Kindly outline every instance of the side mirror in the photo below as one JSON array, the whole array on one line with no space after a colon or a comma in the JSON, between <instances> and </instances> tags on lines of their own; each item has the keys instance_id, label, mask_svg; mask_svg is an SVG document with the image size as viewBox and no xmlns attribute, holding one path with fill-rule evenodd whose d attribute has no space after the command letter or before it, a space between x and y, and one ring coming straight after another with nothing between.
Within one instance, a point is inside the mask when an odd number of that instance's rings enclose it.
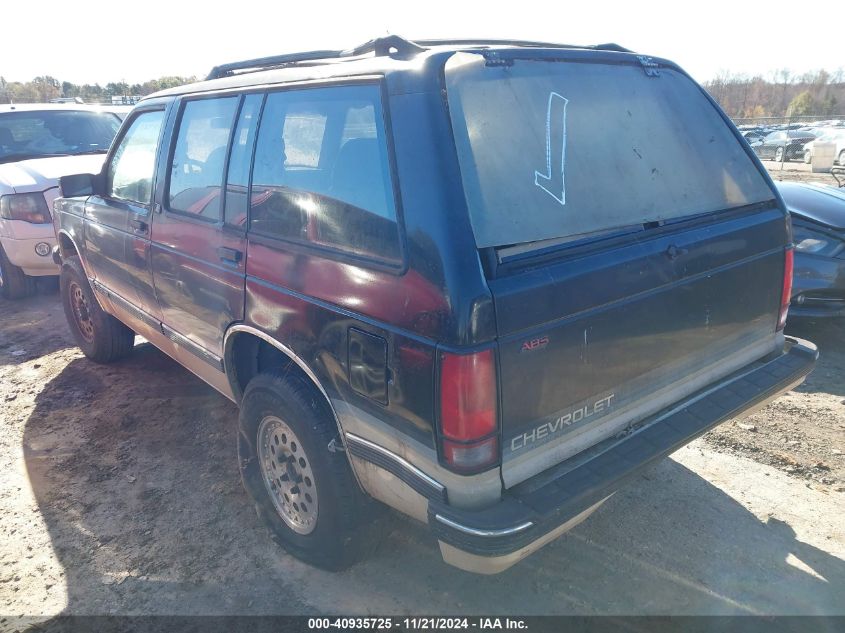
<instances>
[{"instance_id":1,"label":"side mirror","mask_svg":"<svg viewBox=\"0 0 845 633\"><path fill-rule=\"evenodd\" d=\"M76 174L65 176L58 178L62 197L86 197L102 193L102 178L100 174Z\"/></svg>"}]
</instances>

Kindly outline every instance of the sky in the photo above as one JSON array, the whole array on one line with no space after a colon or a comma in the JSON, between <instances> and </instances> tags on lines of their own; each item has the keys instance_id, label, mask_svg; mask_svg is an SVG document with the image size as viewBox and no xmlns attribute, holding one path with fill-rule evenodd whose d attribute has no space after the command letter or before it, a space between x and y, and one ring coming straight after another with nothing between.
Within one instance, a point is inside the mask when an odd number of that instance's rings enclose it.
<instances>
[{"instance_id":1,"label":"sky","mask_svg":"<svg viewBox=\"0 0 845 633\"><path fill-rule=\"evenodd\" d=\"M841 45L841 20L830 19L822 4L712 0L694 3L639 0L585 0L552 2L431 0L406 1L326 0L239 0L217 3L186 0L35 0L3 2L3 34L0 38L0 75L8 81L27 81L42 74L79 84L118 81L138 83L164 75L203 76L217 63L303 50L349 48L388 33L410 38L494 38L529 39L574 44L614 42L639 53L672 59L702 83L724 72L769 76L775 70L786 68L797 74L823 68L831 72L845 66Z\"/></svg>"}]
</instances>

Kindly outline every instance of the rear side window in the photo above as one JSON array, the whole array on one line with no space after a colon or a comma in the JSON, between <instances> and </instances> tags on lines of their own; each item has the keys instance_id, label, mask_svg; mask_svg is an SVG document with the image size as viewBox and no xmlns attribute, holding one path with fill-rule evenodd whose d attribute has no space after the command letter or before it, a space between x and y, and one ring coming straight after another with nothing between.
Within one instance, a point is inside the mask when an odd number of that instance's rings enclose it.
<instances>
[{"instance_id":1,"label":"rear side window","mask_svg":"<svg viewBox=\"0 0 845 633\"><path fill-rule=\"evenodd\" d=\"M647 76L640 64L612 64L514 59L512 65L486 65L483 55L460 53L451 57L446 66L447 92L463 183L477 245L484 248L570 238L702 213L714 212L775 198L773 191L728 125L694 82L676 70L661 68L658 76Z\"/></svg>"},{"instance_id":2,"label":"rear side window","mask_svg":"<svg viewBox=\"0 0 845 633\"><path fill-rule=\"evenodd\" d=\"M255 152L252 182L250 226L254 233L388 262L397 262L401 259L400 242L379 88L373 84L279 92L268 95L261 118Z\"/></svg>"},{"instance_id":3,"label":"rear side window","mask_svg":"<svg viewBox=\"0 0 845 633\"><path fill-rule=\"evenodd\" d=\"M187 102L183 109L172 159L168 198L168 209L199 216L207 220L218 221L221 216L221 189L229 141L238 104L238 96L216 99L207 99Z\"/></svg>"},{"instance_id":4,"label":"rear side window","mask_svg":"<svg viewBox=\"0 0 845 633\"><path fill-rule=\"evenodd\" d=\"M164 112L159 110L139 114L131 123L129 128L121 140L111 159L108 171L107 193L110 197L129 201L148 206L151 200L153 175L158 143Z\"/></svg>"}]
</instances>

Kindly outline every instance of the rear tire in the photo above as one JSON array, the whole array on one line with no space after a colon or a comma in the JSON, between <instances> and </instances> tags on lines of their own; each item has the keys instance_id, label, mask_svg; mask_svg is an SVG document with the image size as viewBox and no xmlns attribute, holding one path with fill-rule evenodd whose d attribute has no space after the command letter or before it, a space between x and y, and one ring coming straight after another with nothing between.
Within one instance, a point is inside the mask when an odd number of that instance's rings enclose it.
<instances>
[{"instance_id":1,"label":"rear tire","mask_svg":"<svg viewBox=\"0 0 845 633\"><path fill-rule=\"evenodd\" d=\"M73 336L85 356L98 363L109 363L124 357L129 354L134 346L135 333L129 328L112 316L104 312L97 301L78 256L71 256L63 261L60 279L60 291L65 314Z\"/></svg>"},{"instance_id":2,"label":"rear tire","mask_svg":"<svg viewBox=\"0 0 845 633\"><path fill-rule=\"evenodd\" d=\"M336 422L322 395L303 379L295 376L267 373L257 375L249 382L242 401L239 422L238 451L243 485L254 502L258 515L269 529L275 541L293 555L311 565L334 571L346 568L358 558L367 539L360 530L363 511L369 505L357 485L345 454L327 450L332 439L339 444Z\"/></svg>"},{"instance_id":3,"label":"rear tire","mask_svg":"<svg viewBox=\"0 0 845 633\"><path fill-rule=\"evenodd\" d=\"M780 147L779 146L776 150L774 158L775 162L785 162L784 159L784 148Z\"/></svg>"},{"instance_id":4,"label":"rear tire","mask_svg":"<svg viewBox=\"0 0 845 633\"><path fill-rule=\"evenodd\" d=\"M35 293L35 279L25 274L21 268L12 264L1 245L0 246L0 296L5 299L14 300L25 298Z\"/></svg>"}]
</instances>

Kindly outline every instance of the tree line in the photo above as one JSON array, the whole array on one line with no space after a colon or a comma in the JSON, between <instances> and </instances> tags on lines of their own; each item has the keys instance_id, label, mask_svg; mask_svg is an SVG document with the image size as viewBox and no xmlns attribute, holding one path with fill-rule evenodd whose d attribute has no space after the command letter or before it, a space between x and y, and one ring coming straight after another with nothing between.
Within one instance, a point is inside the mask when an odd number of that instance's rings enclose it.
<instances>
[{"instance_id":1,"label":"tree line","mask_svg":"<svg viewBox=\"0 0 845 633\"><path fill-rule=\"evenodd\" d=\"M823 70L797 75L786 69L774 71L767 77L746 75L723 72L703 85L731 118L795 117L802 116L845 116L845 72L841 68L833 73Z\"/></svg>"},{"instance_id":2,"label":"tree line","mask_svg":"<svg viewBox=\"0 0 845 633\"><path fill-rule=\"evenodd\" d=\"M87 103L110 102L113 96L130 96L137 95L144 96L162 90L197 81L197 77L168 76L150 80L143 83L109 82L103 86L98 83L81 85L66 81L62 81L50 76L41 76L27 82L6 81L4 77L0 76L0 103L41 103L60 98L80 98Z\"/></svg>"},{"instance_id":3,"label":"tree line","mask_svg":"<svg viewBox=\"0 0 845 633\"><path fill-rule=\"evenodd\" d=\"M845 72L842 68L832 73L824 70L797 75L785 68L770 73L768 77L737 74L724 71L703 85L731 118L747 118L845 115ZM76 84L49 76L41 76L27 82L8 82L0 75L0 103L48 102L52 99L79 97L87 103L110 102L112 96L137 95L144 96L157 91L197 81L197 77L166 76L140 83L112 82L104 84Z\"/></svg>"}]
</instances>

